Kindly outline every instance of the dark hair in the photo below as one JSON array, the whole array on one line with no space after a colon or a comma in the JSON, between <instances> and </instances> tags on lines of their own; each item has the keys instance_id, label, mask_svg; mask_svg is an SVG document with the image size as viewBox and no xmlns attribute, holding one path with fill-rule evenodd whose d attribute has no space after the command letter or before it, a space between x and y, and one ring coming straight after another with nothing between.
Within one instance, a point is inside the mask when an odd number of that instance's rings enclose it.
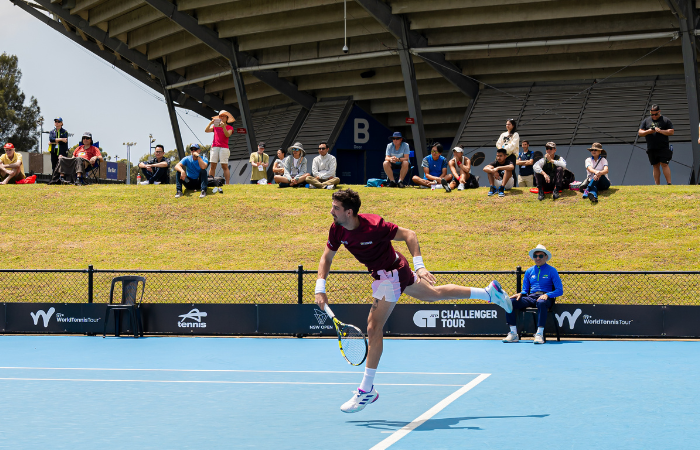
<instances>
[{"instance_id":1,"label":"dark hair","mask_svg":"<svg viewBox=\"0 0 700 450\"><path fill-rule=\"evenodd\" d=\"M650 111L659 111L660 109L658 105L654 104L652 104L650 108Z\"/></svg>"},{"instance_id":2,"label":"dark hair","mask_svg":"<svg viewBox=\"0 0 700 450\"><path fill-rule=\"evenodd\" d=\"M498 149L497 150L497 155L498 153L507 154L507 151L505 149L501 148L500 148Z\"/></svg>"},{"instance_id":3,"label":"dark hair","mask_svg":"<svg viewBox=\"0 0 700 450\"><path fill-rule=\"evenodd\" d=\"M332 199L341 203L344 209L349 209L353 211L353 215L357 216L361 205L361 201L358 193L351 189L346 189L342 190L339 190L333 193Z\"/></svg>"},{"instance_id":4,"label":"dark hair","mask_svg":"<svg viewBox=\"0 0 700 450\"><path fill-rule=\"evenodd\" d=\"M437 142L437 143L432 144L430 148L431 148L431 152L433 147L434 147L437 149L438 153L442 154L443 152L443 147L441 143Z\"/></svg>"},{"instance_id":5,"label":"dark hair","mask_svg":"<svg viewBox=\"0 0 700 450\"><path fill-rule=\"evenodd\" d=\"M286 155L287 151L285 148L280 147L278 150L279 151L281 151L283 155L287 156Z\"/></svg>"},{"instance_id":6,"label":"dark hair","mask_svg":"<svg viewBox=\"0 0 700 450\"><path fill-rule=\"evenodd\" d=\"M326 148L329 148L327 141L322 141L318 144L321 145L325 145Z\"/></svg>"},{"instance_id":7,"label":"dark hair","mask_svg":"<svg viewBox=\"0 0 700 450\"><path fill-rule=\"evenodd\" d=\"M527 140L523 140L522 139L521 144L524 143L528 143L529 145L529 141Z\"/></svg>"},{"instance_id":8,"label":"dark hair","mask_svg":"<svg viewBox=\"0 0 700 450\"><path fill-rule=\"evenodd\" d=\"M160 144L157 144L155 147L155 149L159 148L160 147L164 152L164 146Z\"/></svg>"},{"instance_id":9,"label":"dark hair","mask_svg":"<svg viewBox=\"0 0 700 450\"><path fill-rule=\"evenodd\" d=\"M513 127L513 128L512 132L510 132L511 134L516 132L517 130L517 123L515 119L511 118L512 119L507 119L507 122L511 123Z\"/></svg>"}]
</instances>

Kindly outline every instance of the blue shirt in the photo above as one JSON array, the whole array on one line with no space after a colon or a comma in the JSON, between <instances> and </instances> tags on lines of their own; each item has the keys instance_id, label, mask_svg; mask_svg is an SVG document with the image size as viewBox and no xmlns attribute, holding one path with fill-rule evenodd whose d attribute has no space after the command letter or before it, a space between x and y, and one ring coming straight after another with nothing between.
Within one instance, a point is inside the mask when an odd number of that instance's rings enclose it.
<instances>
[{"instance_id":1,"label":"blue shirt","mask_svg":"<svg viewBox=\"0 0 700 450\"><path fill-rule=\"evenodd\" d=\"M191 155L188 155L180 161L181 165L186 168L187 177L193 180L199 179L199 174L201 169L199 165L198 161L194 161ZM201 158L208 167L209 162L204 155L200 154L199 158Z\"/></svg>"},{"instance_id":2,"label":"blue shirt","mask_svg":"<svg viewBox=\"0 0 700 450\"><path fill-rule=\"evenodd\" d=\"M527 176L534 175L534 171L533 166L519 166L519 176ZM524 161L528 160L532 160L534 156L532 150L527 152L520 152L517 159Z\"/></svg>"},{"instance_id":3,"label":"blue shirt","mask_svg":"<svg viewBox=\"0 0 700 450\"><path fill-rule=\"evenodd\" d=\"M563 285L557 270L546 263L540 267L536 265L528 269L525 273L523 283L523 288L521 294L526 295L536 292L545 292L551 298L555 298L563 295Z\"/></svg>"},{"instance_id":4,"label":"blue shirt","mask_svg":"<svg viewBox=\"0 0 700 450\"><path fill-rule=\"evenodd\" d=\"M405 155L410 154L409 144L403 141L400 147L397 151L393 143L388 143L386 150L386 156L394 156L401 159Z\"/></svg>"},{"instance_id":5,"label":"blue shirt","mask_svg":"<svg viewBox=\"0 0 700 450\"><path fill-rule=\"evenodd\" d=\"M435 177L441 177L443 168L447 169L447 162L446 157L440 156L437 161L433 159L432 155L428 155L423 159L422 164L422 168L429 168L429 174ZM424 170L423 172L423 178L427 179Z\"/></svg>"}]
</instances>

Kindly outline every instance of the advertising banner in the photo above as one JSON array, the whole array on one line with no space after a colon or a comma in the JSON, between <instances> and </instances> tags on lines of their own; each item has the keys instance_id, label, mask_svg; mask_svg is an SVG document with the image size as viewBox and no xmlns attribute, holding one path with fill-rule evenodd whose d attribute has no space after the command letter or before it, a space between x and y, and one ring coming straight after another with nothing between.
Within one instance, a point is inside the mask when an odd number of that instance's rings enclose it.
<instances>
[{"instance_id":1,"label":"advertising banner","mask_svg":"<svg viewBox=\"0 0 700 450\"><path fill-rule=\"evenodd\" d=\"M483 335L505 334L509 331L505 321L505 312L500 308L493 305L485 304L450 305L442 304L430 304L426 303L413 305L397 305L391 315L388 322L388 330L390 334L409 335Z\"/></svg>"},{"instance_id":2,"label":"advertising banner","mask_svg":"<svg viewBox=\"0 0 700 450\"><path fill-rule=\"evenodd\" d=\"M664 306L664 328L665 336L670 337L700 337L700 307L696 306Z\"/></svg>"},{"instance_id":3,"label":"advertising banner","mask_svg":"<svg viewBox=\"0 0 700 450\"><path fill-rule=\"evenodd\" d=\"M116 162L106 162L106 179L111 180L117 180L118 178L118 163Z\"/></svg>"},{"instance_id":4,"label":"advertising banner","mask_svg":"<svg viewBox=\"0 0 700 450\"><path fill-rule=\"evenodd\" d=\"M559 326L560 334L565 335L617 336L621 337L628 336L662 336L664 331L663 306L649 305L603 305L555 304L553 312Z\"/></svg>"},{"instance_id":5,"label":"advertising banner","mask_svg":"<svg viewBox=\"0 0 700 450\"><path fill-rule=\"evenodd\" d=\"M142 314L145 333L161 333L191 335L252 335L256 333L257 317L257 306L252 304L142 304Z\"/></svg>"},{"instance_id":6,"label":"advertising banner","mask_svg":"<svg viewBox=\"0 0 700 450\"><path fill-rule=\"evenodd\" d=\"M68 304L46 303L6 303L5 308L5 331L10 332L35 333L102 333L104 322L105 304ZM107 329L113 334L114 326L112 321L112 327Z\"/></svg>"}]
</instances>

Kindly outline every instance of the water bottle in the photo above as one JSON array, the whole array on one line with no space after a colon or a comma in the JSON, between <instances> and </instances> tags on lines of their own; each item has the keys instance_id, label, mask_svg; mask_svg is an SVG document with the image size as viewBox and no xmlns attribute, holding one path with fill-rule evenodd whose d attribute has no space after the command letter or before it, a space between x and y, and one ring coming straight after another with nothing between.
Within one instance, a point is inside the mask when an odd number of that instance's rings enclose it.
<instances>
[{"instance_id":1,"label":"water bottle","mask_svg":"<svg viewBox=\"0 0 700 450\"><path fill-rule=\"evenodd\" d=\"M141 177L140 172L138 175L137 173L136 181L137 185L140 185L141 181Z\"/></svg>"}]
</instances>

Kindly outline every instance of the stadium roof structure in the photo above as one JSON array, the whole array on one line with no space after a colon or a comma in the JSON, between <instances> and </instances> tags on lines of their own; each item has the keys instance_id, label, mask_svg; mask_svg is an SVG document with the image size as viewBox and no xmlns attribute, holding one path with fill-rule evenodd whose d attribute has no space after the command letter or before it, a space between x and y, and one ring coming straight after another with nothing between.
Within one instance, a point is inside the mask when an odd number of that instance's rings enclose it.
<instances>
[{"instance_id":1,"label":"stadium roof structure","mask_svg":"<svg viewBox=\"0 0 700 450\"><path fill-rule=\"evenodd\" d=\"M425 154L424 144L431 139L455 137L463 130L470 106L484 86L525 85L533 83L596 80L618 77L683 76L687 90L689 123L699 123L696 24L698 20L697 2L686 0L334 0L8 0L154 90L164 93L180 152L182 148L174 107L186 108L209 118L223 108L234 113L246 132L247 149L256 148L252 114L259 110L295 105L306 111L322 100L349 98L390 128L400 130L413 141L418 155ZM700 143L692 126L694 174L700 167Z\"/></svg>"}]
</instances>

